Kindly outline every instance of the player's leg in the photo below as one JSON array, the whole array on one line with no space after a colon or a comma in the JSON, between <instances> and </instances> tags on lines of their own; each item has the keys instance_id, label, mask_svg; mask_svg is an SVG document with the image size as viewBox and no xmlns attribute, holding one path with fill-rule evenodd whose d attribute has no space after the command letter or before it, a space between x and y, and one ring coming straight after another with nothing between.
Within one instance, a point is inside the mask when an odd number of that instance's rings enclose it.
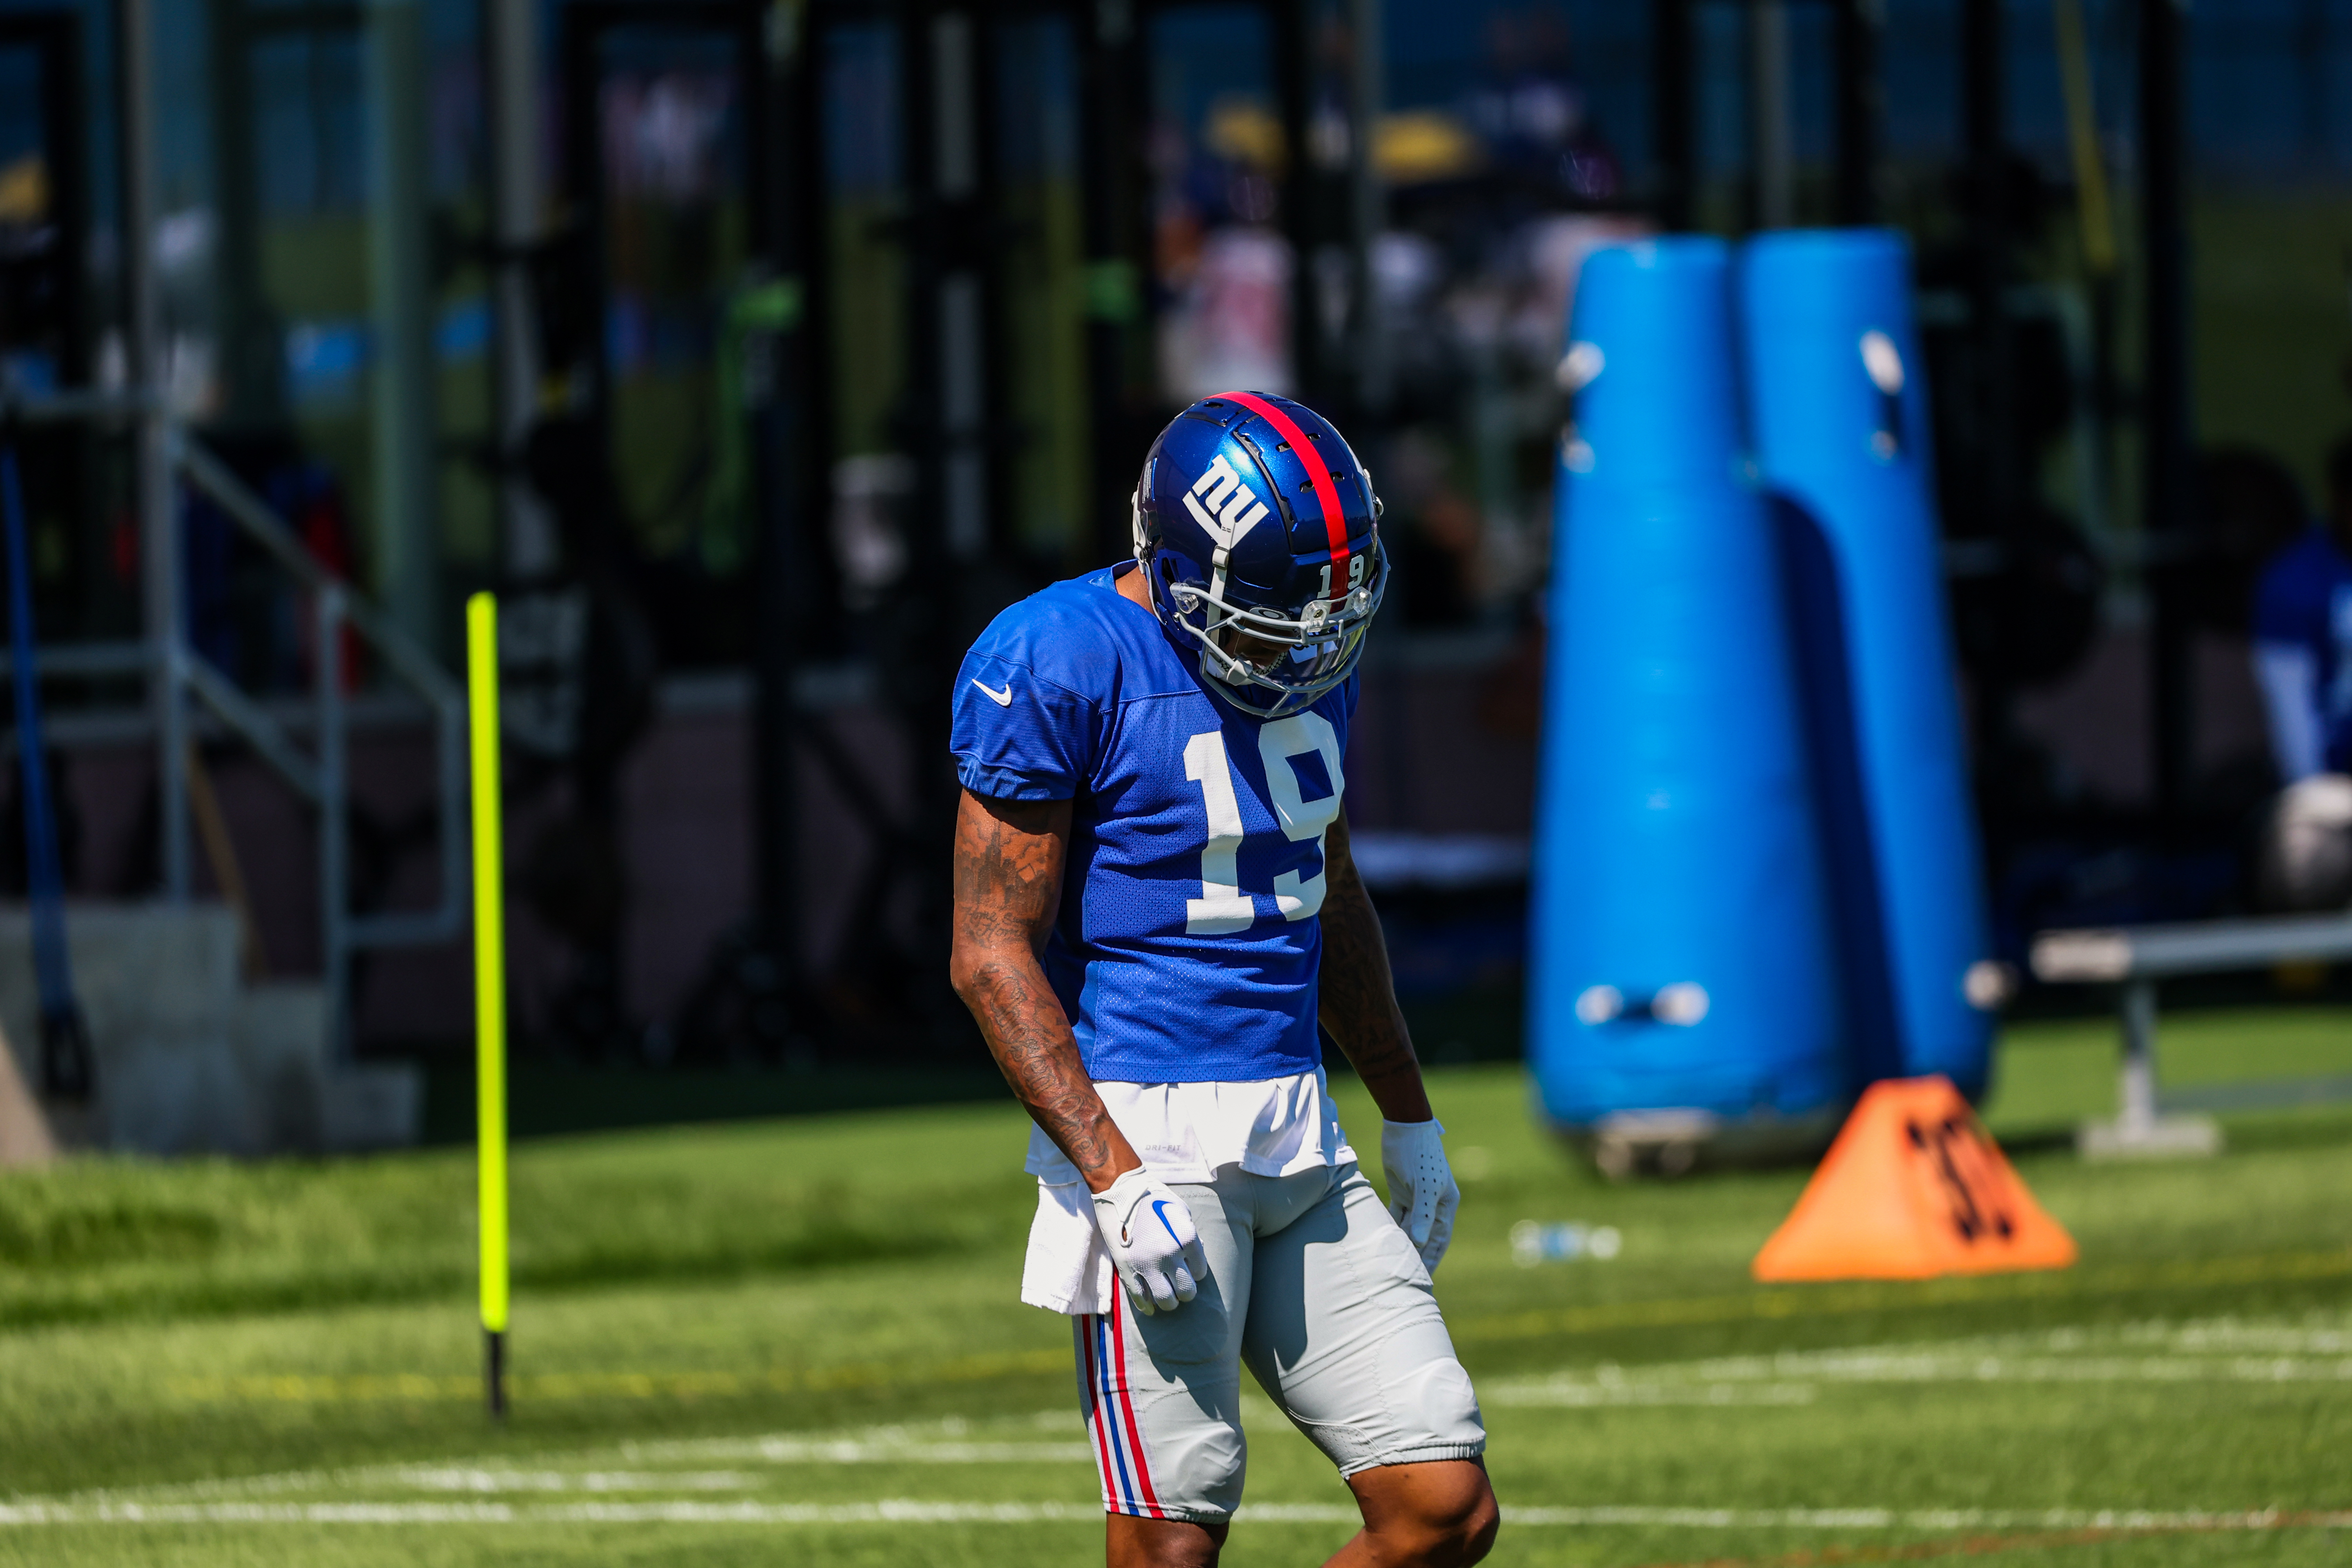
<instances>
[{"instance_id":1,"label":"player's leg","mask_svg":"<svg viewBox=\"0 0 2352 1568\"><path fill-rule=\"evenodd\" d=\"M1174 1184L1193 1216L1209 1268L1195 1300L1168 1312L1143 1316L1115 1289L1111 1312L1076 1319L1082 1409L1103 1482L1108 1562L1115 1568L1208 1568L1215 1563L1242 1490L1245 1457L1238 1403L1241 1330L1252 1281L1252 1192L1213 1184Z\"/></svg>"},{"instance_id":2,"label":"player's leg","mask_svg":"<svg viewBox=\"0 0 2352 1568\"><path fill-rule=\"evenodd\" d=\"M1361 1173L1351 1165L1319 1176L1280 1178L1281 1197L1261 1196L1261 1208L1298 1201L1300 1217L1269 1235L1261 1225L1243 1355L1271 1398L1336 1463L1356 1494L1367 1525L1331 1562L1345 1568L1447 1568L1478 1562L1492 1546L1499 1514L1481 1461L1486 1438L1470 1382L1453 1350L1425 1268Z\"/></svg>"},{"instance_id":3,"label":"player's leg","mask_svg":"<svg viewBox=\"0 0 2352 1568\"><path fill-rule=\"evenodd\" d=\"M1439 1568L1479 1563L1492 1548L1500 1515L1482 1462L1472 1460L1437 1460L1371 1468L1346 1478L1364 1517L1365 1528L1331 1559L1327 1568L1382 1568L1408 1564Z\"/></svg>"},{"instance_id":4,"label":"player's leg","mask_svg":"<svg viewBox=\"0 0 2352 1568\"><path fill-rule=\"evenodd\" d=\"M1148 1519L1113 1513L1107 1518L1106 1561L1108 1568L1215 1568L1229 1529L1229 1524Z\"/></svg>"}]
</instances>

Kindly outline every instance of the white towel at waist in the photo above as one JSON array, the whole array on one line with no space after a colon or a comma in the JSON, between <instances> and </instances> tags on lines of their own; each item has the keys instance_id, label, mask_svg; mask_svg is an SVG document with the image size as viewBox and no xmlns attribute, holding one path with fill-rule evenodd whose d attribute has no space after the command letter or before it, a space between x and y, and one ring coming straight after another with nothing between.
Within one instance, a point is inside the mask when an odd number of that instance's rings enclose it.
<instances>
[{"instance_id":1,"label":"white towel at waist","mask_svg":"<svg viewBox=\"0 0 2352 1568\"><path fill-rule=\"evenodd\" d=\"M1276 1176L1357 1159L1339 1128L1320 1067L1313 1071L1254 1082L1140 1083L1102 1082L1096 1085L1112 1119L1155 1175L1170 1183L1206 1183L1218 1168L1234 1164L1254 1174ZM1039 1178L1039 1202L1028 1241L1021 1300L1052 1311L1073 1315L1108 1311L1114 1276L1094 1219L1089 1192L1076 1169L1040 1129L1032 1129L1026 1169Z\"/></svg>"}]
</instances>

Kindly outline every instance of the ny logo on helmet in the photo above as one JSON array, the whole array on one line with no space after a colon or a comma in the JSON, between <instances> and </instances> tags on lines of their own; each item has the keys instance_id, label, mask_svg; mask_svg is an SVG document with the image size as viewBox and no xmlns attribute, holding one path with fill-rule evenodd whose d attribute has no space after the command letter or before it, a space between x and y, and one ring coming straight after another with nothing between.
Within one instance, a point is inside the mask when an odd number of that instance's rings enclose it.
<instances>
[{"instance_id":1,"label":"ny logo on helmet","mask_svg":"<svg viewBox=\"0 0 2352 1568\"><path fill-rule=\"evenodd\" d=\"M1234 470L1223 452L1218 454L1184 496L1184 503L1192 517L1219 546L1220 553L1229 552L1246 532L1267 515L1267 508Z\"/></svg>"}]
</instances>

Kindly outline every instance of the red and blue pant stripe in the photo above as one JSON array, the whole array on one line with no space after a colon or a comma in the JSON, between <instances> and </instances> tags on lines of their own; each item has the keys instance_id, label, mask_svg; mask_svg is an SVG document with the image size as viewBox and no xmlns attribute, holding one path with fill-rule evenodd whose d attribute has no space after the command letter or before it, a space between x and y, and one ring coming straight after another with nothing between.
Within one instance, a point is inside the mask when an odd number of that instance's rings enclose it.
<instances>
[{"instance_id":1,"label":"red and blue pant stripe","mask_svg":"<svg viewBox=\"0 0 2352 1568\"><path fill-rule=\"evenodd\" d=\"M1085 1416L1097 1458L1107 1510L1131 1515L1165 1519L1150 1477L1129 1381L1123 1293L1114 1286L1110 1313L1081 1315L1074 1320Z\"/></svg>"}]
</instances>

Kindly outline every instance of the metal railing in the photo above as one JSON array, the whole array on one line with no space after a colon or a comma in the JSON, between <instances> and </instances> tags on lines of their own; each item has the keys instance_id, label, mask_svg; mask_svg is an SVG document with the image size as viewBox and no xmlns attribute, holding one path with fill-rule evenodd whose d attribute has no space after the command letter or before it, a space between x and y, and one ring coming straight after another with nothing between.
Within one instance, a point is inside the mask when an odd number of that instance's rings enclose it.
<instances>
[{"instance_id":1,"label":"metal railing","mask_svg":"<svg viewBox=\"0 0 2352 1568\"><path fill-rule=\"evenodd\" d=\"M180 680L166 682L168 701L184 687L249 742L289 784L318 807L322 943L332 1028L339 1051L348 1045L349 958L357 949L431 944L454 940L467 929L465 693L425 649L312 555L286 524L226 467L183 431L173 433L172 465L310 592L313 598L314 755L305 760L283 726L179 637L173 642ZM342 655L344 627L355 630L391 671L425 700L434 716L440 871L439 901L431 910L357 915L350 909L348 732Z\"/></svg>"},{"instance_id":2,"label":"metal railing","mask_svg":"<svg viewBox=\"0 0 2352 1568\"><path fill-rule=\"evenodd\" d=\"M140 641L52 645L39 650L37 673L47 678L135 675L146 677L158 740L158 785L163 822L165 897L177 901L187 897L185 757L191 697L247 744L317 814L322 977L328 994L331 1051L341 1058L350 1052L350 962L362 949L435 944L457 939L467 928L464 692L426 650L310 552L288 524L226 465L183 428L168 423L163 433L167 476L207 498L310 596L313 640L310 743L189 643L175 593ZM435 728L440 890L437 904L427 910L362 914L351 909L349 708L343 656L345 628L356 633L390 672L424 700ZM150 403L136 396L84 394L56 398L0 400L0 412L30 422L156 416ZM178 505L150 510L145 546L177 559Z\"/></svg>"},{"instance_id":3,"label":"metal railing","mask_svg":"<svg viewBox=\"0 0 2352 1568\"><path fill-rule=\"evenodd\" d=\"M2219 1151L2220 1130L2206 1117L2168 1115L2158 1091L2157 982L2161 978L2256 969L2282 963L2332 963L2352 958L2352 916L2329 914L2269 917L2105 929L2053 930L2036 934L2030 960L2036 977L2048 984L2116 984L2124 1047L2116 1121L2084 1128L2081 1142L2086 1154L2204 1154ZM2314 1098L2340 1098L2347 1080L2328 1079L2244 1086L2224 1098L2230 1110L2302 1104Z\"/></svg>"}]
</instances>

